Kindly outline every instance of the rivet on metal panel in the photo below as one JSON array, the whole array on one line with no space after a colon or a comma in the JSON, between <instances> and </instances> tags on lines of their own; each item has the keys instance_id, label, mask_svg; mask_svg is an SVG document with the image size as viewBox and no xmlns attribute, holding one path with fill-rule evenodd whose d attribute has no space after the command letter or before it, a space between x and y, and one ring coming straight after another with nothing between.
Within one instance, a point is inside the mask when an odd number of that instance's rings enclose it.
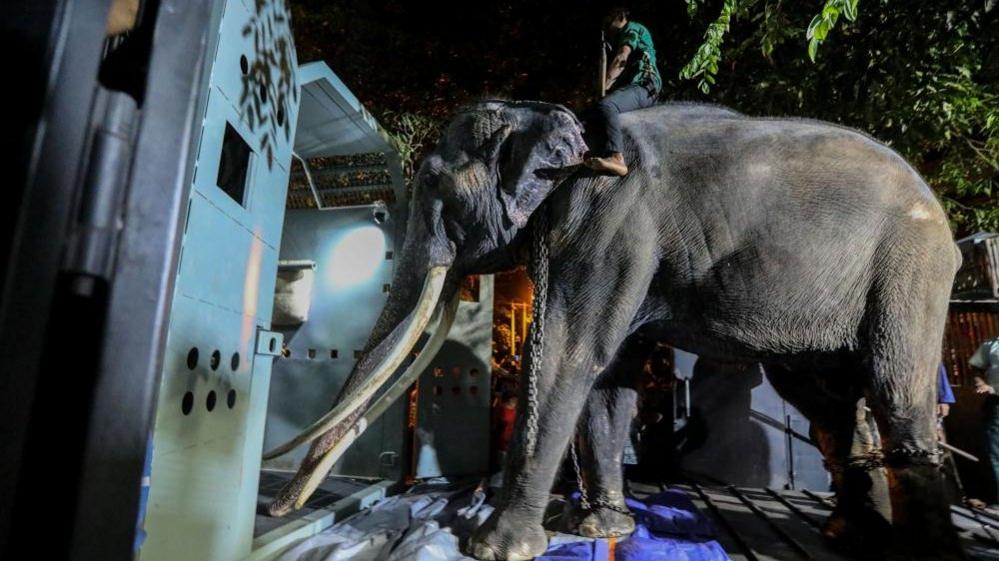
<instances>
[{"instance_id":1,"label":"rivet on metal panel","mask_svg":"<svg viewBox=\"0 0 999 561\"><path fill-rule=\"evenodd\" d=\"M278 356L282 354L283 340L283 334L276 332L262 329L258 329L256 348L256 354L268 356Z\"/></svg>"}]
</instances>

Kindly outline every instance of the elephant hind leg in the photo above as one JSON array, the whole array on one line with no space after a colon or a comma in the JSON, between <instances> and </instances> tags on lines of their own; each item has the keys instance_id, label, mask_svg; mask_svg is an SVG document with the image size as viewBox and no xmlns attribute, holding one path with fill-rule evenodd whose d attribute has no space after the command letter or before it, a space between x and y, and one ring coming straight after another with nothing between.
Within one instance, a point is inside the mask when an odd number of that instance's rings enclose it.
<instances>
[{"instance_id":1,"label":"elephant hind leg","mask_svg":"<svg viewBox=\"0 0 999 561\"><path fill-rule=\"evenodd\" d=\"M953 274L950 270L934 270L934 262L926 260L920 270L895 276L876 291L873 300L879 313L869 321L868 332L869 352L865 365L868 369L865 385L866 398L879 427L890 488L893 532L892 555L899 559L923 559L948 560L965 559L950 518L949 504L939 463L935 413L937 368L940 360L941 345L950 287L938 281Z\"/></svg>"},{"instance_id":2,"label":"elephant hind leg","mask_svg":"<svg viewBox=\"0 0 999 561\"><path fill-rule=\"evenodd\" d=\"M859 373L848 366L838 370L822 371L789 368L774 364L764 366L768 379L780 395L809 419L816 444L823 456L825 465L831 476L837 500L834 510L825 522L823 534L833 547L853 553L875 557L886 548L890 529L891 513L886 475L878 460L880 448L872 433L861 388L857 383Z\"/></svg>"}]
</instances>

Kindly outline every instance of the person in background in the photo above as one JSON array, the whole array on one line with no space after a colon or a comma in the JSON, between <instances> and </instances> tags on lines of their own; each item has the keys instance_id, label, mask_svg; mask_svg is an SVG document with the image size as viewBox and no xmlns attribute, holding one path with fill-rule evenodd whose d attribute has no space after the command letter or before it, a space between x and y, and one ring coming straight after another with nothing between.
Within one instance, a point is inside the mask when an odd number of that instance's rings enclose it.
<instances>
[{"instance_id":1,"label":"person in background","mask_svg":"<svg viewBox=\"0 0 999 561\"><path fill-rule=\"evenodd\" d=\"M517 399L516 388L505 388L502 392L492 411L492 448L493 466L494 470L500 470L504 468L506 455L511 441L516 417Z\"/></svg>"},{"instance_id":2,"label":"person in background","mask_svg":"<svg viewBox=\"0 0 999 561\"><path fill-rule=\"evenodd\" d=\"M999 337L995 337L983 343L968 361L971 366L982 371L982 375L976 375L973 379L976 393L985 395L985 423L986 447L997 486L999 486L999 398L996 394L996 387L999 382Z\"/></svg>"},{"instance_id":3,"label":"person in background","mask_svg":"<svg viewBox=\"0 0 999 561\"><path fill-rule=\"evenodd\" d=\"M939 364L938 371L937 417L941 420L949 415L950 410L950 406L956 402L954 394L948 378L948 374L943 363Z\"/></svg>"}]
</instances>

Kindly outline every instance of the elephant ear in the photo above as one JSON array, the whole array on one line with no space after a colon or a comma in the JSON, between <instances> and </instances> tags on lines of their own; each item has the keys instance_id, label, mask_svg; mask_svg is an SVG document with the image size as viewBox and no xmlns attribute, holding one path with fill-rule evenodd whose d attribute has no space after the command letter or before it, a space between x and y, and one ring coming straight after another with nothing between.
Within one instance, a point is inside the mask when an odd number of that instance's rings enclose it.
<instances>
[{"instance_id":1,"label":"elephant ear","mask_svg":"<svg viewBox=\"0 0 999 561\"><path fill-rule=\"evenodd\" d=\"M513 113L503 120L508 123L496 131L483 147L487 160L493 164L499 173L499 196L509 221L518 228L524 227L532 214L563 178L580 164L587 149L582 137L582 127L574 115L562 106L536 103L525 106L515 106L509 110Z\"/></svg>"}]
</instances>

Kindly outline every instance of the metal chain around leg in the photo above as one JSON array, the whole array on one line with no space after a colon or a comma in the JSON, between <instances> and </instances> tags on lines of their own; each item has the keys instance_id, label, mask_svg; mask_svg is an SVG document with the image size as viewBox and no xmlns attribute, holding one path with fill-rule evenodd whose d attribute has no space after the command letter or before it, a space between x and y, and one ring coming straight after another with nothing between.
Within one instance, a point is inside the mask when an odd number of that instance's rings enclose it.
<instances>
[{"instance_id":1,"label":"metal chain around leg","mask_svg":"<svg viewBox=\"0 0 999 561\"><path fill-rule=\"evenodd\" d=\"M588 511L592 509L591 505L588 499L588 494L585 486L583 482L582 473L578 460L575 442L577 437L574 434L570 443L570 453L572 462L574 469L578 487L580 492L580 506L584 511Z\"/></svg>"},{"instance_id":2,"label":"metal chain around leg","mask_svg":"<svg viewBox=\"0 0 999 561\"><path fill-rule=\"evenodd\" d=\"M544 205L535 212L537 217L532 232L531 275L534 282L534 295L532 311L532 322L530 330L530 366L527 372L527 404L526 417L525 456L533 456L535 450L538 428L538 405L537 390L538 372L543 359L544 319L548 289L548 264L549 250L547 237L548 229L548 205ZM594 506L604 507L632 517L632 512L599 497L591 503L584 483L576 449L574 436L570 443L570 452L580 493L580 506L588 512Z\"/></svg>"},{"instance_id":3,"label":"metal chain around leg","mask_svg":"<svg viewBox=\"0 0 999 561\"><path fill-rule=\"evenodd\" d=\"M532 323L530 329L530 366L527 372L527 398L525 448L525 456L530 457L534 454L538 430L538 400L537 391L538 374L543 358L544 318L548 288L548 255L547 232L548 226L547 205L543 205L536 211L536 220L533 226L532 239L531 273L534 284L534 294L532 312Z\"/></svg>"}]
</instances>

